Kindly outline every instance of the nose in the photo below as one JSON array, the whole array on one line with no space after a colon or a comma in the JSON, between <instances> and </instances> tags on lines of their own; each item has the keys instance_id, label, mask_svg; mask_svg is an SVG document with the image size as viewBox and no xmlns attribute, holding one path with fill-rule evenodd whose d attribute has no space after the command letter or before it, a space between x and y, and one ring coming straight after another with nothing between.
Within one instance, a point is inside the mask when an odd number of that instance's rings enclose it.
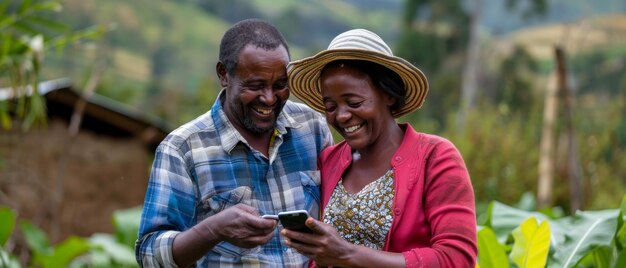
<instances>
[{"instance_id":1,"label":"nose","mask_svg":"<svg viewBox=\"0 0 626 268\"><path fill-rule=\"evenodd\" d=\"M277 98L276 97L273 90L270 88L266 88L261 91L260 100L262 103L268 106L273 106L275 103Z\"/></svg>"},{"instance_id":2,"label":"nose","mask_svg":"<svg viewBox=\"0 0 626 268\"><path fill-rule=\"evenodd\" d=\"M341 123L346 122L351 119L351 113L344 107L337 107L336 121L341 122Z\"/></svg>"}]
</instances>

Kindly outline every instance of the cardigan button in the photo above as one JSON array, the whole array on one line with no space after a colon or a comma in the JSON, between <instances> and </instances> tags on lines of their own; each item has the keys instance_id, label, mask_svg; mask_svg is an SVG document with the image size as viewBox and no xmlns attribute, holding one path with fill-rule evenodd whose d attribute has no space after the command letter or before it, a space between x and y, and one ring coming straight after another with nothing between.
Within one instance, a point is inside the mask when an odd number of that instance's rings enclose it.
<instances>
[{"instance_id":1,"label":"cardigan button","mask_svg":"<svg viewBox=\"0 0 626 268\"><path fill-rule=\"evenodd\" d=\"M402 159L402 157L400 156L396 156L395 159L397 161L401 161Z\"/></svg>"},{"instance_id":2,"label":"cardigan button","mask_svg":"<svg viewBox=\"0 0 626 268\"><path fill-rule=\"evenodd\" d=\"M394 209L394 213L396 216L400 215L401 211L399 208L395 208L397 209Z\"/></svg>"}]
</instances>

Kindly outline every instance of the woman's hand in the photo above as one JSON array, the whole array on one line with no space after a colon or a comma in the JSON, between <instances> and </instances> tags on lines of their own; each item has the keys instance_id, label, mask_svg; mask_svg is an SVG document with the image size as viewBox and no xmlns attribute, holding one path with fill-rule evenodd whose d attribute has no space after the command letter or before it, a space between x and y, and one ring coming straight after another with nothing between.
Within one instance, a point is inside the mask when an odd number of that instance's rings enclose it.
<instances>
[{"instance_id":1,"label":"woman's hand","mask_svg":"<svg viewBox=\"0 0 626 268\"><path fill-rule=\"evenodd\" d=\"M317 265L322 266L326 266L330 265L337 266L350 266L350 260L353 255L357 247L343 239L338 233L334 227L309 217L305 223L314 233L305 233L284 229L280 232L287 238L286 244L292 248L316 261Z\"/></svg>"},{"instance_id":2,"label":"woman's hand","mask_svg":"<svg viewBox=\"0 0 626 268\"><path fill-rule=\"evenodd\" d=\"M353 244L342 238L334 227L309 217L305 223L314 233L303 233L284 229L280 232L287 238L286 244L302 254L307 256L315 261L318 267L332 266L353 267L405 267L406 263L402 253L397 253L387 252Z\"/></svg>"}]
</instances>

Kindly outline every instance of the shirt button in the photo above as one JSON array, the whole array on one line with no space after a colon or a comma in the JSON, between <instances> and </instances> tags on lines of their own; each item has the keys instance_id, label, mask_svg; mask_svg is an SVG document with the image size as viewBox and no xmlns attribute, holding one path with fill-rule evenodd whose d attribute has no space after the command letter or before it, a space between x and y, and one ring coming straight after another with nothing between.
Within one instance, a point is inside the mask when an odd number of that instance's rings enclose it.
<instances>
[{"instance_id":1,"label":"shirt button","mask_svg":"<svg viewBox=\"0 0 626 268\"><path fill-rule=\"evenodd\" d=\"M402 160L402 157L401 156L397 156L396 155L395 160L398 161Z\"/></svg>"},{"instance_id":2,"label":"shirt button","mask_svg":"<svg viewBox=\"0 0 626 268\"><path fill-rule=\"evenodd\" d=\"M283 247L283 251L286 252L288 251L288 247Z\"/></svg>"},{"instance_id":3,"label":"shirt button","mask_svg":"<svg viewBox=\"0 0 626 268\"><path fill-rule=\"evenodd\" d=\"M400 215L401 211L399 208L395 208L397 209L394 209L394 214L396 215Z\"/></svg>"}]
</instances>

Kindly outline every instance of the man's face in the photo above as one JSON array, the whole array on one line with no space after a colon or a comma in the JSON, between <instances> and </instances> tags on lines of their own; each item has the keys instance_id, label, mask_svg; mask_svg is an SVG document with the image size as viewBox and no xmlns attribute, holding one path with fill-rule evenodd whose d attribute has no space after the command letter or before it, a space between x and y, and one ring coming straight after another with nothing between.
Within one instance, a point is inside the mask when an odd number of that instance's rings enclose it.
<instances>
[{"instance_id":1,"label":"man's face","mask_svg":"<svg viewBox=\"0 0 626 268\"><path fill-rule=\"evenodd\" d=\"M289 57L285 48L280 46L273 50L267 50L248 44L241 52L238 58L238 63L234 75L227 74L225 70L218 67L218 72L222 86L226 88L223 106L227 116L239 131L246 131L250 134L255 135L267 133L274 129L277 118L289 96L289 91L287 87L287 80L286 67L289 62Z\"/></svg>"}]
</instances>

